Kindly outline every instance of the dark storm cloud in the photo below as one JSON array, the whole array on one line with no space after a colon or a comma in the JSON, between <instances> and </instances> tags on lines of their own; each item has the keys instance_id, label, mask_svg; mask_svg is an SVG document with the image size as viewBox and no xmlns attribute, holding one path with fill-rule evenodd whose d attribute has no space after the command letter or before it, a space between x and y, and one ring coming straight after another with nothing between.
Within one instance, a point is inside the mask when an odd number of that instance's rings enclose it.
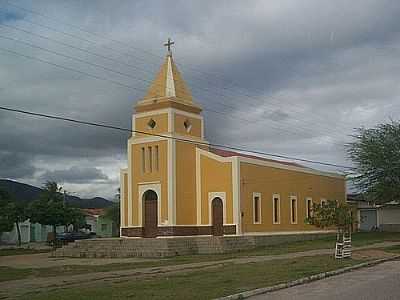
<instances>
[{"instance_id":1,"label":"dark storm cloud","mask_svg":"<svg viewBox=\"0 0 400 300\"><path fill-rule=\"evenodd\" d=\"M81 184L86 183L91 183L98 180L109 180L108 176L103 173L100 169L92 167L84 168L77 166L73 166L67 169L50 171L46 171L45 173L40 176L43 181L51 181L73 183L77 183Z\"/></svg>"},{"instance_id":2,"label":"dark storm cloud","mask_svg":"<svg viewBox=\"0 0 400 300\"><path fill-rule=\"evenodd\" d=\"M195 97L205 109L207 141L339 163L347 163L344 146L354 127L371 126L400 114L398 54L400 50L400 4L395 1L251 1L176 1L172 10L170 1L119 1L117 5L108 1L34 1L11 2L53 17L49 19L7 5L0 22L28 30L112 58L112 61L15 30L0 25L0 34L25 41L130 75L125 76L0 38L0 47L23 53L134 87L125 88L110 82L72 72L0 51L0 101L2 105L130 128L134 102L141 97L160 66L165 51L161 44L170 35L175 41L174 56ZM125 165L127 133L81 126L0 112L0 152L13 157L0 165L0 176L21 178L27 174L42 184L43 175L63 175L82 193L104 192L112 195L118 178L118 169ZM96 42L88 43L25 21L31 21ZM60 22L66 22L107 36L101 39ZM109 178L110 186L105 188L103 175ZM113 43L110 39L119 40L129 46Z\"/></svg>"},{"instance_id":3,"label":"dark storm cloud","mask_svg":"<svg viewBox=\"0 0 400 300\"><path fill-rule=\"evenodd\" d=\"M31 178L35 174L36 168L32 165L31 161L31 157L18 153L14 153L10 152L0 151L0 178L16 179L21 178Z\"/></svg>"}]
</instances>

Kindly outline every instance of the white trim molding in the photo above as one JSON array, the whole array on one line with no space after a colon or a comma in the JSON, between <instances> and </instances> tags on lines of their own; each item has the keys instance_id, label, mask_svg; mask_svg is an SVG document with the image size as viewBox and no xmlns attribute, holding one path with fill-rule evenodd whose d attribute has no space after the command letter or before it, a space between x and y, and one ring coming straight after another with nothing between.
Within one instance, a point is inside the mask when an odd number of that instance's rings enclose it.
<instances>
[{"instance_id":1,"label":"white trim molding","mask_svg":"<svg viewBox=\"0 0 400 300\"><path fill-rule=\"evenodd\" d=\"M197 225L201 225L201 201L202 197L201 182L201 168L200 153L198 148L196 148L196 215Z\"/></svg>"},{"instance_id":2,"label":"white trim molding","mask_svg":"<svg viewBox=\"0 0 400 300\"><path fill-rule=\"evenodd\" d=\"M136 135L136 131L135 133L136 127L136 116L134 113L132 116L132 122L131 126L132 130L132 133L131 133L134 138Z\"/></svg>"},{"instance_id":3,"label":"white trim molding","mask_svg":"<svg viewBox=\"0 0 400 300\"><path fill-rule=\"evenodd\" d=\"M253 192L252 198L253 214L253 224L262 224L262 203L261 193L257 192ZM256 221L256 217L255 200L257 197L258 199L258 221Z\"/></svg>"},{"instance_id":4,"label":"white trim molding","mask_svg":"<svg viewBox=\"0 0 400 300\"><path fill-rule=\"evenodd\" d=\"M325 198L321 198L320 201L320 205L322 206L327 204L327 199Z\"/></svg>"},{"instance_id":5,"label":"white trim molding","mask_svg":"<svg viewBox=\"0 0 400 300\"><path fill-rule=\"evenodd\" d=\"M236 230L237 234L241 234L241 229L240 222L241 218L240 213L240 197L241 193L240 172L240 164L239 160L236 156L233 160L232 165L232 182L233 204L233 223L236 224Z\"/></svg>"},{"instance_id":6,"label":"white trim molding","mask_svg":"<svg viewBox=\"0 0 400 300\"><path fill-rule=\"evenodd\" d=\"M158 216L157 221L158 219L158 225L162 225L166 224L167 220L166 222L161 222L161 207L162 203L161 192L161 183L157 183L151 182L153 183L144 183L138 184L138 202L139 222L139 226L143 226L143 214L142 209L143 211L143 196L145 192L149 190L153 190L157 195L157 204Z\"/></svg>"},{"instance_id":7,"label":"white trim molding","mask_svg":"<svg viewBox=\"0 0 400 300\"><path fill-rule=\"evenodd\" d=\"M212 159L216 160L220 162L228 162L232 163L235 157L223 157L208 151L198 148L196 148L196 152L197 151L202 155L206 156Z\"/></svg>"},{"instance_id":8,"label":"white trim molding","mask_svg":"<svg viewBox=\"0 0 400 300\"><path fill-rule=\"evenodd\" d=\"M173 111L169 110L168 113L168 131L171 135L174 131L175 129L174 119L174 115L175 115Z\"/></svg>"},{"instance_id":9,"label":"white trim molding","mask_svg":"<svg viewBox=\"0 0 400 300\"><path fill-rule=\"evenodd\" d=\"M128 142L128 193L128 215L127 226L133 226L133 197L132 192L133 176L132 178L133 172L133 165L132 154L133 146L131 143L131 139L129 139Z\"/></svg>"},{"instance_id":10,"label":"white trim molding","mask_svg":"<svg viewBox=\"0 0 400 300\"><path fill-rule=\"evenodd\" d=\"M168 215L169 225L176 225L176 141L172 139L168 139L167 144L167 158L168 156L167 166L168 180L167 178L168 186Z\"/></svg>"},{"instance_id":11,"label":"white trim molding","mask_svg":"<svg viewBox=\"0 0 400 300\"><path fill-rule=\"evenodd\" d=\"M173 113L178 113L182 115L190 117L199 119L203 119L203 116L200 114L192 113L181 110L174 108L161 108L163 109L151 110L153 111L140 112L135 114L137 118L147 117L150 116L166 113L175 112Z\"/></svg>"},{"instance_id":12,"label":"white trim molding","mask_svg":"<svg viewBox=\"0 0 400 300\"><path fill-rule=\"evenodd\" d=\"M298 224L298 203L297 196L289 196L290 202L290 224ZM295 200L295 215L293 215L293 200Z\"/></svg>"},{"instance_id":13,"label":"white trim molding","mask_svg":"<svg viewBox=\"0 0 400 300\"><path fill-rule=\"evenodd\" d=\"M145 143L156 142L173 139L179 139L183 140L188 143L197 144L201 143L201 145L207 145L209 142L193 136L185 136L177 134L163 133L162 136L152 136L140 137L132 139L130 139L130 143L133 144L140 144Z\"/></svg>"},{"instance_id":14,"label":"white trim molding","mask_svg":"<svg viewBox=\"0 0 400 300\"><path fill-rule=\"evenodd\" d=\"M171 56L168 56L167 59L167 65L166 88L165 93L166 97L174 97L176 96L174 79L172 70L171 61Z\"/></svg>"},{"instance_id":15,"label":"white trim molding","mask_svg":"<svg viewBox=\"0 0 400 300\"><path fill-rule=\"evenodd\" d=\"M210 192L208 193L209 211L209 225L212 225L212 200L216 198L220 198L222 200L223 204L223 223L225 226L226 222L226 192Z\"/></svg>"},{"instance_id":16,"label":"white trim molding","mask_svg":"<svg viewBox=\"0 0 400 300\"><path fill-rule=\"evenodd\" d=\"M126 226L127 225L125 222L125 201L129 199L126 199L128 195L125 195L125 183L124 177L127 176L128 176L128 172L127 168L125 168L120 170L120 225L121 223L120 227Z\"/></svg>"},{"instance_id":17,"label":"white trim molding","mask_svg":"<svg viewBox=\"0 0 400 300\"><path fill-rule=\"evenodd\" d=\"M240 166L238 158L230 157L223 157L202 149L196 147L196 190L197 222L199 226L202 221L202 210L201 206L202 202L201 174L201 155L208 157L222 163L232 163L232 183L233 203L232 201L233 209L233 219L234 223L237 227L237 231L239 229L240 211L239 206L240 196ZM236 182L239 186L235 188ZM226 217L225 215L224 223L226 223ZM224 212L226 210L224 202Z\"/></svg>"},{"instance_id":18,"label":"white trim molding","mask_svg":"<svg viewBox=\"0 0 400 300\"><path fill-rule=\"evenodd\" d=\"M272 222L274 225L278 225L280 224L281 216L281 207L280 194L273 194L272 197L272 203L273 207L272 212ZM277 216L275 213L275 199L277 199L278 206L276 212L277 212ZM274 220L278 219L277 220L277 221Z\"/></svg>"},{"instance_id":19,"label":"white trim molding","mask_svg":"<svg viewBox=\"0 0 400 300\"><path fill-rule=\"evenodd\" d=\"M154 136L145 136L147 137L142 137L136 138L132 140L130 140L130 144L143 144L147 143L163 141L169 139L169 137L168 136L164 137Z\"/></svg>"}]
</instances>

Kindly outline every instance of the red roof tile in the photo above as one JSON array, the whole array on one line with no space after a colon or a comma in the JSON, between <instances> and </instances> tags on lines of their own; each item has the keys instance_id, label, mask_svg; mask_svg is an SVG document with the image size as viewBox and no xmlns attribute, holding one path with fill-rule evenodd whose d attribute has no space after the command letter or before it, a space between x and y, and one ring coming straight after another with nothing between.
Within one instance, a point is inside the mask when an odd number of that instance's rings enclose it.
<instances>
[{"instance_id":1,"label":"red roof tile","mask_svg":"<svg viewBox=\"0 0 400 300\"><path fill-rule=\"evenodd\" d=\"M260 160L270 162L282 164L292 166L304 168L306 168L306 167L296 163L269 159L261 157L250 155L232 151L219 149L214 148L210 148L210 152L223 157L227 157L238 156L243 157Z\"/></svg>"},{"instance_id":2,"label":"red roof tile","mask_svg":"<svg viewBox=\"0 0 400 300\"><path fill-rule=\"evenodd\" d=\"M82 210L86 215L93 216L100 215L104 215L105 211L104 209L100 208L90 208L86 209L82 209Z\"/></svg>"}]
</instances>

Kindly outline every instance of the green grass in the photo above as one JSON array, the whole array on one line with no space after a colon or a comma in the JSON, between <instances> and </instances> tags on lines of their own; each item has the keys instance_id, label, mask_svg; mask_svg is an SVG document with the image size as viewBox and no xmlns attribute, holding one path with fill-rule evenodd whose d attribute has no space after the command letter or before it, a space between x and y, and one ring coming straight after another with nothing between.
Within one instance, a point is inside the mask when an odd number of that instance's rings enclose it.
<instances>
[{"instance_id":1,"label":"green grass","mask_svg":"<svg viewBox=\"0 0 400 300\"><path fill-rule=\"evenodd\" d=\"M53 267L43 268L11 268L13 267L0 266L0 282L9 281L18 279L22 279L30 277L48 277L83 274L98 272L106 272L122 270L130 270L149 267L166 265L177 264L172 262L166 261L157 262L147 261L149 262L129 263L121 263L98 265L69 265Z\"/></svg>"},{"instance_id":2,"label":"green grass","mask_svg":"<svg viewBox=\"0 0 400 300\"><path fill-rule=\"evenodd\" d=\"M400 254L400 245L396 245L398 246L394 246L383 248L382 250L386 251L387 252L396 253Z\"/></svg>"},{"instance_id":3,"label":"green grass","mask_svg":"<svg viewBox=\"0 0 400 300\"><path fill-rule=\"evenodd\" d=\"M352 259L336 260L326 255L303 258L244 264L237 265L233 264L228 264L212 270L203 270L184 274L143 279L128 280L118 283L100 283L79 288L68 288L39 293L31 293L22 298L34 300L69 299L79 300L88 299L176 299L210 299L262 287L269 286L303 277L352 265L361 262Z\"/></svg>"},{"instance_id":4,"label":"green grass","mask_svg":"<svg viewBox=\"0 0 400 300\"><path fill-rule=\"evenodd\" d=\"M0 266L0 282L5 281L15 280L22 279L29 277L32 273L32 269L22 269L12 268L8 267Z\"/></svg>"},{"instance_id":5,"label":"green grass","mask_svg":"<svg viewBox=\"0 0 400 300\"><path fill-rule=\"evenodd\" d=\"M0 249L0 256L10 256L19 255L32 254L43 253L47 253L51 251L50 249L44 249L36 250L38 249L20 248L10 248L6 249Z\"/></svg>"},{"instance_id":6,"label":"green grass","mask_svg":"<svg viewBox=\"0 0 400 300\"><path fill-rule=\"evenodd\" d=\"M357 247L364 246L371 244L383 242L388 241L400 241L400 233L396 232L365 232L361 233L360 231L360 233L356 233L352 235L352 240L353 246Z\"/></svg>"},{"instance_id":7,"label":"green grass","mask_svg":"<svg viewBox=\"0 0 400 300\"><path fill-rule=\"evenodd\" d=\"M274 255L320 249L333 249L335 244L335 236L310 241L296 242L270 246L249 250L238 252L221 254L203 255L179 256L171 258L167 258L156 260L145 260L134 263L117 263L101 265L73 265L43 268L33 268L19 269L7 267L0 267L0 282L31 277L48 277L89 273L114 271L123 270L132 270L141 268L162 266L211 261L221 261L229 259L252 256ZM364 246L385 241L400 241L400 233L358 233L353 235L353 246Z\"/></svg>"}]
</instances>

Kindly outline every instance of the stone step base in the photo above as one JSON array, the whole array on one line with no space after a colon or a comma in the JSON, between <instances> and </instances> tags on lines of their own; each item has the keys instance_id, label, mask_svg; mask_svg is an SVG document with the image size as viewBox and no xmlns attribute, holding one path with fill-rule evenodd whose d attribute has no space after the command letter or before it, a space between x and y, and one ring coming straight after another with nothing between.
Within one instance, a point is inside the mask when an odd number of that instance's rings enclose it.
<instances>
[{"instance_id":1,"label":"stone step base","mask_svg":"<svg viewBox=\"0 0 400 300\"><path fill-rule=\"evenodd\" d=\"M316 233L307 233L263 235L229 236L218 237L210 236L177 237L167 238L125 238L103 239L82 240L71 243L55 251L54 256L59 257L113 258L134 257L170 257L180 255L207 254L212 254L233 252L246 250L264 246L280 244L289 242L311 240L331 236L333 234L328 232L323 233L320 232Z\"/></svg>"}]
</instances>

